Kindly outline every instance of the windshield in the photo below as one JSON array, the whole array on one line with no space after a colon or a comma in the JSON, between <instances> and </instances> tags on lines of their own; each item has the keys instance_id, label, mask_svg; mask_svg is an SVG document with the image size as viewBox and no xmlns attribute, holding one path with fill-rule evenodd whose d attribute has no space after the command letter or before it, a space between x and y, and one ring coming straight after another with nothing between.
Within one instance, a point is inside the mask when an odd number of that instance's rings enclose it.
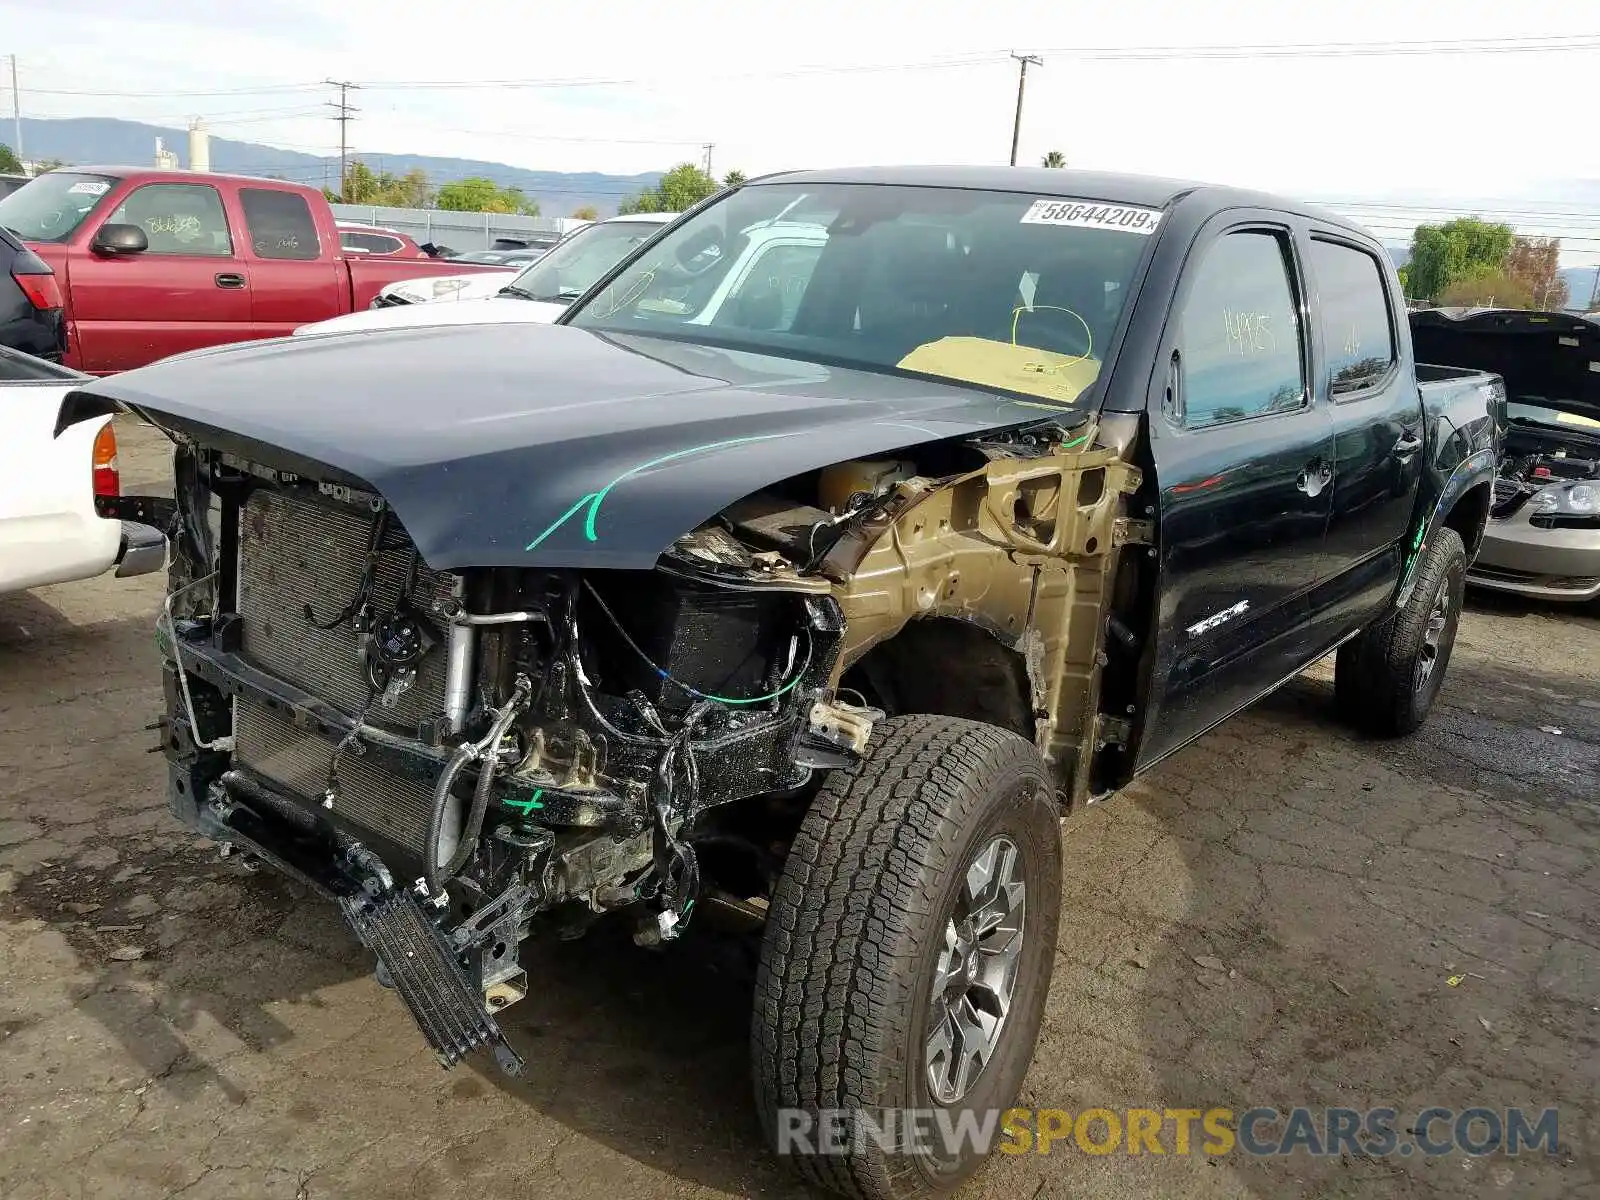
<instances>
[{"instance_id":1,"label":"windshield","mask_svg":"<svg viewBox=\"0 0 1600 1200\"><path fill-rule=\"evenodd\" d=\"M105 176L56 171L37 177L25 186L0 200L0 224L24 240L40 242L58 242L70 237L117 181Z\"/></svg>"},{"instance_id":2,"label":"windshield","mask_svg":"<svg viewBox=\"0 0 1600 1200\"><path fill-rule=\"evenodd\" d=\"M592 329L690 338L723 346L879 369L906 370L1071 403L1095 380L1160 212L1137 207L989 191L885 185L774 184L742 188L679 227L570 315L567 323Z\"/></svg>"},{"instance_id":3,"label":"windshield","mask_svg":"<svg viewBox=\"0 0 1600 1200\"><path fill-rule=\"evenodd\" d=\"M629 221L608 221L590 225L572 234L520 273L505 289L542 301L563 302L575 299L621 260L629 251L663 227L659 222Z\"/></svg>"}]
</instances>

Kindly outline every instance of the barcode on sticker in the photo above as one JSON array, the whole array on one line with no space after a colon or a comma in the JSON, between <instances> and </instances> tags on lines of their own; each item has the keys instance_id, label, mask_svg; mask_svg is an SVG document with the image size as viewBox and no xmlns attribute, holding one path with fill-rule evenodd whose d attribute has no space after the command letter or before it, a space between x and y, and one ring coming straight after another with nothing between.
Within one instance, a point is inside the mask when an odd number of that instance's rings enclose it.
<instances>
[{"instance_id":1,"label":"barcode on sticker","mask_svg":"<svg viewBox=\"0 0 1600 1200\"><path fill-rule=\"evenodd\" d=\"M1159 210L1130 206L1067 200L1038 200L1021 217L1023 223L1099 228L1148 236L1156 231L1162 215Z\"/></svg>"},{"instance_id":2,"label":"barcode on sticker","mask_svg":"<svg viewBox=\"0 0 1600 1200\"><path fill-rule=\"evenodd\" d=\"M105 194L109 189L110 185L102 181L82 181L72 184L68 189L69 194L100 196Z\"/></svg>"}]
</instances>

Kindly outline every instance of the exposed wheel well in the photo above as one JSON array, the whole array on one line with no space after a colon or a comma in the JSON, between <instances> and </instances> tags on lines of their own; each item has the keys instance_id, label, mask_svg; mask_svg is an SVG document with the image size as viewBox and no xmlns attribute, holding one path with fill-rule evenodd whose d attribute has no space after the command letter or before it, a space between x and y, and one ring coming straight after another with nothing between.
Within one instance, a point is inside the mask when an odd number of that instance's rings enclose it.
<instances>
[{"instance_id":1,"label":"exposed wheel well","mask_svg":"<svg viewBox=\"0 0 1600 1200\"><path fill-rule=\"evenodd\" d=\"M910 621L896 636L876 646L846 671L841 684L857 690L890 715L929 714L964 718L999 726L1032 741L1035 735L1031 691L1023 656L975 624L952 618L929 618Z\"/></svg>"},{"instance_id":2,"label":"exposed wheel well","mask_svg":"<svg viewBox=\"0 0 1600 1200\"><path fill-rule=\"evenodd\" d=\"M1458 499L1446 515L1443 524L1458 533L1466 550L1468 562L1472 561L1478 551L1483 536L1485 522L1490 509L1493 486L1487 481L1469 489Z\"/></svg>"}]
</instances>

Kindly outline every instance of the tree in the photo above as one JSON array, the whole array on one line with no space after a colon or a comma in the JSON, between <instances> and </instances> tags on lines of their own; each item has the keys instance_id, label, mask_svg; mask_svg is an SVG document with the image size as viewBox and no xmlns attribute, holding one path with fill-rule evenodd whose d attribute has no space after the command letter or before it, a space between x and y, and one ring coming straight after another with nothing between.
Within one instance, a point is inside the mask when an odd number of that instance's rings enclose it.
<instances>
[{"instance_id":1,"label":"tree","mask_svg":"<svg viewBox=\"0 0 1600 1200\"><path fill-rule=\"evenodd\" d=\"M1560 238L1533 238L1517 236L1514 240L1506 265L1506 273L1528 291L1532 308L1555 311L1566 307L1569 298L1567 284L1560 272Z\"/></svg>"},{"instance_id":2,"label":"tree","mask_svg":"<svg viewBox=\"0 0 1600 1200\"><path fill-rule=\"evenodd\" d=\"M719 191L717 181L694 163L683 163L664 174L658 185L623 201L618 210L619 214L680 212Z\"/></svg>"},{"instance_id":3,"label":"tree","mask_svg":"<svg viewBox=\"0 0 1600 1200\"><path fill-rule=\"evenodd\" d=\"M422 169L414 169L401 176L386 172L375 172L363 161L357 158L347 167L345 183L345 201L354 204L418 208L426 206L430 196L429 179Z\"/></svg>"},{"instance_id":4,"label":"tree","mask_svg":"<svg viewBox=\"0 0 1600 1200\"><path fill-rule=\"evenodd\" d=\"M8 145L0 144L0 172L14 174L20 174L24 173L22 164L14 152Z\"/></svg>"},{"instance_id":5,"label":"tree","mask_svg":"<svg viewBox=\"0 0 1600 1200\"><path fill-rule=\"evenodd\" d=\"M1407 275L1409 291L1415 299L1438 300L1452 284L1505 269L1515 236L1509 225L1482 221L1476 218L1460 218L1441 225L1420 225L1414 233Z\"/></svg>"},{"instance_id":6,"label":"tree","mask_svg":"<svg viewBox=\"0 0 1600 1200\"><path fill-rule=\"evenodd\" d=\"M723 186L731 188L740 187L744 185L748 179L747 175L741 171L736 169L727 173L723 181Z\"/></svg>"},{"instance_id":7,"label":"tree","mask_svg":"<svg viewBox=\"0 0 1600 1200\"><path fill-rule=\"evenodd\" d=\"M33 174L37 175L69 166L67 162L59 158L49 158L41 160L36 160L34 165Z\"/></svg>"},{"instance_id":8,"label":"tree","mask_svg":"<svg viewBox=\"0 0 1600 1200\"><path fill-rule=\"evenodd\" d=\"M441 210L516 214L534 216L540 215L538 203L529 199L517 188L500 186L487 177L471 177L442 185L437 192L436 205Z\"/></svg>"},{"instance_id":9,"label":"tree","mask_svg":"<svg viewBox=\"0 0 1600 1200\"><path fill-rule=\"evenodd\" d=\"M598 219L599 215L597 208L591 204L586 204L575 209L571 214L572 219L588 221L594 221Z\"/></svg>"},{"instance_id":10,"label":"tree","mask_svg":"<svg viewBox=\"0 0 1600 1200\"><path fill-rule=\"evenodd\" d=\"M1068 165L1065 155L1056 149L1046 153L1041 160L1041 165L1046 168L1064 168Z\"/></svg>"},{"instance_id":11,"label":"tree","mask_svg":"<svg viewBox=\"0 0 1600 1200\"><path fill-rule=\"evenodd\" d=\"M1455 281L1438 294L1438 303L1447 307L1467 307L1490 306L1498 308L1525 309L1533 307L1533 295L1524 282L1499 268L1488 267L1478 269L1466 276Z\"/></svg>"}]
</instances>

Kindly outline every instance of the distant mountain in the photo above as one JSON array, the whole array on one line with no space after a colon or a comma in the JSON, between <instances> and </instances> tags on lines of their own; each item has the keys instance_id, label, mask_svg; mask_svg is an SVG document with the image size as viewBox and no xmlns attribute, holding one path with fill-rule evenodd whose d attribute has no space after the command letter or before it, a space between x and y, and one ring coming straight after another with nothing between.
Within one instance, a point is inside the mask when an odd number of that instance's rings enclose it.
<instances>
[{"instance_id":1,"label":"distant mountain","mask_svg":"<svg viewBox=\"0 0 1600 1200\"><path fill-rule=\"evenodd\" d=\"M660 172L619 176L595 172L571 173L531 170L497 162L413 154L363 153L359 157L371 167L399 174L421 168L435 185L468 177L488 177L503 186L515 186L539 202L545 216L565 216L581 206L591 205L604 214L613 214L622 199L658 182ZM23 119L23 141L29 160L59 159L70 163L109 165L153 165L157 137L187 165L188 130L109 118ZM210 140L211 166L215 171L277 177L318 186L335 186L339 173L338 156L321 156L214 136ZM0 130L0 141L9 133L9 125Z\"/></svg>"}]
</instances>

